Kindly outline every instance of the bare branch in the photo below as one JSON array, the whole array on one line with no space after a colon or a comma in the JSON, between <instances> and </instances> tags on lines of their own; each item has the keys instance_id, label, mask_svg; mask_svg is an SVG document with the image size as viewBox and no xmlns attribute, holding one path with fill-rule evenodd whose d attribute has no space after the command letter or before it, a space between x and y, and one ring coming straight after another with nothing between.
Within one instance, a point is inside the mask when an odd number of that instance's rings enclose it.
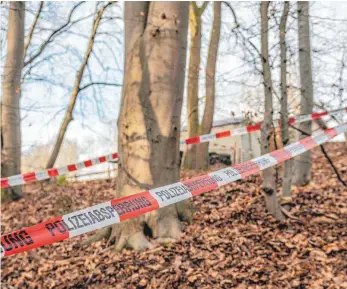
<instances>
[{"instance_id":1,"label":"bare branch","mask_svg":"<svg viewBox=\"0 0 347 289\"><path fill-rule=\"evenodd\" d=\"M92 82L90 83L89 83L79 88L79 91L81 91L93 85L98 85L111 86L122 87L122 85L117 83L113 83L101 82Z\"/></svg>"},{"instance_id":2,"label":"bare branch","mask_svg":"<svg viewBox=\"0 0 347 289\"><path fill-rule=\"evenodd\" d=\"M74 6L70 12L66 23L61 26L57 29L52 32L49 36L41 45L38 51L26 61L24 59L24 67L31 63L38 57L41 55L49 43L51 43L55 37L63 32L65 28L69 26L71 24L75 24L85 19L87 17L84 17L74 21L71 21L73 14L78 7L84 3L84 1L80 2Z\"/></svg>"}]
</instances>

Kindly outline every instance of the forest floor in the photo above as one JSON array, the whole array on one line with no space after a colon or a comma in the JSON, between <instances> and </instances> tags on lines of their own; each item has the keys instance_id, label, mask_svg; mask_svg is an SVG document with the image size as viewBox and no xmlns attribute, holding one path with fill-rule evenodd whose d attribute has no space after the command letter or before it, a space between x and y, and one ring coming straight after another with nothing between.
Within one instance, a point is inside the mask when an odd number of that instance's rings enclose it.
<instances>
[{"instance_id":1,"label":"forest floor","mask_svg":"<svg viewBox=\"0 0 347 289\"><path fill-rule=\"evenodd\" d=\"M313 183L307 186L293 189L293 204L290 210L291 218L280 223L265 213L264 198L260 191L261 176L258 174L193 199L192 203L196 209L192 225L183 224L184 234L178 242L164 246L156 245L153 249L140 252L125 250L119 253L106 247L106 242L100 241L88 246L82 246L81 242L87 235L77 237L6 258L2 262L2 288L184 288L293 288L338 289L347 288L347 189L338 181L334 172L319 148L314 148L313 153ZM3 203L1 207L2 217L1 232L6 233L44 221L49 218L114 198L115 180L109 180L58 186L54 184L46 184L43 192L38 183L27 185L25 198L17 202ZM347 182L347 146L342 143L328 143L325 148L342 176ZM182 173L183 178L189 177L187 173Z\"/></svg>"}]
</instances>

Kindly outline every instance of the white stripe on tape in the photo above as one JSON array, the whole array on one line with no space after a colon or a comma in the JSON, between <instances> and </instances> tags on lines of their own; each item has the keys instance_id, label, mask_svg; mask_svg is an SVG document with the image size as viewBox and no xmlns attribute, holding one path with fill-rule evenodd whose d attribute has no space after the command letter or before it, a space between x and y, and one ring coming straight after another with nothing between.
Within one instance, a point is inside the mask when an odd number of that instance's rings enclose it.
<instances>
[{"instance_id":1,"label":"white stripe on tape","mask_svg":"<svg viewBox=\"0 0 347 289\"><path fill-rule=\"evenodd\" d=\"M184 200L192 197L192 195L190 191L187 186L186 186L180 182L178 182L173 184L154 189L149 190L150 194L156 199L159 205L159 207L164 207Z\"/></svg>"},{"instance_id":2,"label":"white stripe on tape","mask_svg":"<svg viewBox=\"0 0 347 289\"><path fill-rule=\"evenodd\" d=\"M252 162L256 163L260 168L262 170L275 165L277 164L277 160L268 154L252 159Z\"/></svg>"},{"instance_id":3,"label":"white stripe on tape","mask_svg":"<svg viewBox=\"0 0 347 289\"><path fill-rule=\"evenodd\" d=\"M85 166L84 162L78 162L77 164L76 162L76 166L78 170L80 170L84 168L85 168Z\"/></svg>"},{"instance_id":4,"label":"white stripe on tape","mask_svg":"<svg viewBox=\"0 0 347 289\"><path fill-rule=\"evenodd\" d=\"M89 232L120 222L119 216L117 212L111 205L111 201L110 201L87 208L64 215L62 219L68 227L70 237L77 236Z\"/></svg>"},{"instance_id":5,"label":"white stripe on tape","mask_svg":"<svg viewBox=\"0 0 347 289\"><path fill-rule=\"evenodd\" d=\"M112 154L108 154L110 155L106 155L106 160L109 161L113 161L113 159Z\"/></svg>"},{"instance_id":6,"label":"white stripe on tape","mask_svg":"<svg viewBox=\"0 0 347 289\"><path fill-rule=\"evenodd\" d=\"M295 121L296 123L305 122L311 120L312 120L312 116L311 114L309 115L303 115L299 116L301 115L295 117Z\"/></svg>"},{"instance_id":7,"label":"white stripe on tape","mask_svg":"<svg viewBox=\"0 0 347 289\"><path fill-rule=\"evenodd\" d=\"M201 144L203 142L208 142L212 140L215 140L216 138L216 134L207 134L206 135L202 135L200 136L200 140Z\"/></svg>"},{"instance_id":8,"label":"white stripe on tape","mask_svg":"<svg viewBox=\"0 0 347 289\"><path fill-rule=\"evenodd\" d=\"M317 130L312 132L312 136L311 134L312 137L320 134L323 133L323 130L319 129Z\"/></svg>"},{"instance_id":9,"label":"white stripe on tape","mask_svg":"<svg viewBox=\"0 0 347 289\"><path fill-rule=\"evenodd\" d=\"M91 159L92 164L95 165L100 164L100 162L98 158L93 158L95 159Z\"/></svg>"},{"instance_id":10,"label":"white stripe on tape","mask_svg":"<svg viewBox=\"0 0 347 289\"><path fill-rule=\"evenodd\" d=\"M341 125L335 128L335 130L337 134L340 134L347 130L347 124L342 124L344 125Z\"/></svg>"},{"instance_id":11,"label":"white stripe on tape","mask_svg":"<svg viewBox=\"0 0 347 289\"><path fill-rule=\"evenodd\" d=\"M312 137L313 141L318 145L319 145L327 141L330 138L324 133L322 134L316 135Z\"/></svg>"},{"instance_id":12,"label":"white stripe on tape","mask_svg":"<svg viewBox=\"0 0 347 289\"><path fill-rule=\"evenodd\" d=\"M57 169L59 174L60 175L64 175L68 173L69 171L67 166L63 167L61 167Z\"/></svg>"},{"instance_id":13,"label":"white stripe on tape","mask_svg":"<svg viewBox=\"0 0 347 289\"><path fill-rule=\"evenodd\" d=\"M25 183L22 175L14 175L16 176L9 177L8 180L9 185L11 186L23 184Z\"/></svg>"},{"instance_id":14,"label":"white stripe on tape","mask_svg":"<svg viewBox=\"0 0 347 289\"><path fill-rule=\"evenodd\" d=\"M42 171L40 171L35 173L36 179L38 180L42 180L50 178L49 174L48 176L48 171L46 170Z\"/></svg>"},{"instance_id":15,"label":"white stripe on tape","mask_svg":"<svg viewBox=\"0 0 347 289\"><path fill-rule=\"evenodd\" d=\"M303 145L299 143L295 143L290 145L289 145L285 147L284 147L286 151L290 153L293 157L303 153L306 151L307 151L304 145Z\"/></svg>"},{"instance_id":16,"label":"white stripe on tape","mask_svg":"<svg viewBox=\"0 0 347 289\"><path fill-rule=\"evenodd\" d=\"M219 187L237 180L241 179L241 176L237 170L231 167L229 167L207 174L211 177L216 181Z\"/></svg>"},{"instance_id":17,"label":"white stripe on tape","mask_svg":"<svg viewBox=\"0 0 347 289\"><path fill-rule=\"evenodd\" d=\"M231 134L234 135L238 135L247 134L247 128L245 127L240 127L242 128L238 128L231 130Z\"/></svg>"}]
</instances>

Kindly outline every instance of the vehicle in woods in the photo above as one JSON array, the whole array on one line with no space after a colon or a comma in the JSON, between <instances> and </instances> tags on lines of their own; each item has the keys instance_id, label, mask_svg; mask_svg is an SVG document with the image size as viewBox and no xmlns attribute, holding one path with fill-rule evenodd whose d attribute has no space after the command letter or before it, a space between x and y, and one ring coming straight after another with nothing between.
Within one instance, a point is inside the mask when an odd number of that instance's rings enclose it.
<instances>
[{"instance_id":1,"label":"vehicle in woods","mask_svg":"<svg viewBox=\"0 0 347 289\"><path fill-rule=\"evenodd\" d=\"M209 163L210 165L214 165L220 163L227 165L231 165L232 164L231 157L229 154L219 154L214 152L210 152L209 155ZM180 166L182 161L182 160L184 153L183 151L180 151Z\"/></svg>"}]
</instances>

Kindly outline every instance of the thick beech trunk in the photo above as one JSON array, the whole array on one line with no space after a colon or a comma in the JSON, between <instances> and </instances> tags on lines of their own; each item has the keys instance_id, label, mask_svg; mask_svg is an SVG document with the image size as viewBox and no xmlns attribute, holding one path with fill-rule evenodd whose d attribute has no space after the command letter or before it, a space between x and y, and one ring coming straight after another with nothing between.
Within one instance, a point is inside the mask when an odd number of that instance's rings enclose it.
<instances>
[{"instance_id":1,"label":"thick beech trunk","mask_svg":"<svg viewBox=\"0 0 347 289\"><path fill-rule=\"evenodd\" d=\"M117 192L117 196L126 196L156 187L179 181L179 159L180 121L183 96L187 41L188 17L188 2L126 2L124 15L125 23L125 63L123 88L120 114L118 122L118 148L119 154ZM145 223L151 228L153 235L161 241L169 241L177 239L182 234L176 206L169 206L141 217L113 226L111 237L117 240L116 248L120 250L126 245L138 250L152 246L143 233Z\"/></svg>"}]
</instances>

